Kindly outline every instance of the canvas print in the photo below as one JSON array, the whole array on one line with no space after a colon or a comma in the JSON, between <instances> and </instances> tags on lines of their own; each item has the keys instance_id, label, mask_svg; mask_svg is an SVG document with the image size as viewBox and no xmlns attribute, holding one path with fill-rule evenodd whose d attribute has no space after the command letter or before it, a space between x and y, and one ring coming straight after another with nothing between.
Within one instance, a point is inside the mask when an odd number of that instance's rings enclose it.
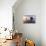
<instances>
[{"instance_id":1,"label":"canvas print","mask_svg":"<svg viewBox=\"0 0 46 46\"><path fill-rule=\"evenodd\" d=\"M24 15L23 18L23 23L36 23L36 16L34 15Z\"/></svg>"}]
</instances>

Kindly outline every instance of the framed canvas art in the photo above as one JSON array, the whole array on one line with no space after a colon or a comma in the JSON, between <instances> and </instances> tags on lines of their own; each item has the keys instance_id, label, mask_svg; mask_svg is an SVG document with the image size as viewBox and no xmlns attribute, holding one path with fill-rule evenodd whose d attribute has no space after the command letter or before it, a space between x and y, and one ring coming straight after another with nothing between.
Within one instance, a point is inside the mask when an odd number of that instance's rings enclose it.
<instances>
[{"instance_id":1,"label":"framed canvas art","mask_svg":"<svg viewBox=\"0 0 46 46\"><path fill-rule=\"evenodd\" d=\"M23 18L23 23L34 23L32 24L36 23L36 16L34 15L24 15Z\"/></svg>"}]
</instances>

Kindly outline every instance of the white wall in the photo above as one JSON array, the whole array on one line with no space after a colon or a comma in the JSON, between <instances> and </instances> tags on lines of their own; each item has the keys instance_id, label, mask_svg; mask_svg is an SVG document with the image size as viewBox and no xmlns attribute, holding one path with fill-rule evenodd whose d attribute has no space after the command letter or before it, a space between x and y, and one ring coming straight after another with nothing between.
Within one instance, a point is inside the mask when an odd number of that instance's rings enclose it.
<instances>
[{"instance_id":1,"label":"white wall","mask_svg":"<svg viewBox=\"0 0 46 46\"><path fill-rule=\"evenodd\" d=\"M23 1L15 10L14 15L15 19L14 17L15 21L14 24L15 22L15 29L19 30L18 31L23 33L25 38L28 37L26 38L31 39L35 41L36 46L41 46L41 33L40 35L41 31L41 12L40 14L41 10L41 1L39 0L23 0ZM23 16L26 15L35 15L36 17L36 23L34 24L23 24ZM14 6L15 6L15 5L14 4Z\"/></svg>"},{"instance_id":2,"label":"white wall","mask_svg":"<svg viewBox=\"0 0 46 46\"><path fill-rule=\"evenodd\" d=\"M46 46L46 0L42 0L41 3L41 36L42 46Z\"/></svg>"},{"instance_id":3,"label":"white wall","mask_svg":"<svg viewBox=\"0 0 46 46\"><path fill-rule=\"evenodd\" d=\"M12 8L13 4L17 1L15 0L0 0L0 27L6 27L10 29L12 28Z\"/></svg>"}]
</instances>

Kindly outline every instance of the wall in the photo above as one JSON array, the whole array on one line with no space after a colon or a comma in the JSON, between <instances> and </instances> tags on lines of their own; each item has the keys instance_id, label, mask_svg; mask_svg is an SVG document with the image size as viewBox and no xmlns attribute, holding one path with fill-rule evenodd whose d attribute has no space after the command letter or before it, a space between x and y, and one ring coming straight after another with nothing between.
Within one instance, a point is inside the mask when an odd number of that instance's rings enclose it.
<instances>
[{"instance_id":1,"label":"wall","mask_svg":"<svg viewBox=\"0 0 46 46\"><path fill-rule=\"evenodd\" d=\"M14 21L15 27L16 30L17 28L18 32L22 32L23 33L23 37L26 38L30 39L35 41L36 46L41 46L41 33L40 35L41 31L41 12L40 14L41 10L41 1L39 0L23 0L23 2L15 9L14 10L14 17L15 23ZM34 24L23 24L23 16L26 15L35 15L36 17L36 23ZM15 5L14 4L14 6L15 6Z\"/></svg>"},{"instance_id":2,"label":"wall","mask_svg":"<svg viewBox=\"0 0 46 46\"><path fill-rule=\"evenodd\" d=\"M10 29L12 28L12 8L13 4L17 1L15 0L0 0L0 27L6 27Z\"/></svg>"},{"instance_id":3,"label":"wall","mask_svg":"<svg viewBox=\"0 0 46 46\"><path fill-rule=\"evenodd\" d=\"M42 46L46 46L46 0L42 0L41 3L41 36Z\"/></svg>"}]
</instances>

